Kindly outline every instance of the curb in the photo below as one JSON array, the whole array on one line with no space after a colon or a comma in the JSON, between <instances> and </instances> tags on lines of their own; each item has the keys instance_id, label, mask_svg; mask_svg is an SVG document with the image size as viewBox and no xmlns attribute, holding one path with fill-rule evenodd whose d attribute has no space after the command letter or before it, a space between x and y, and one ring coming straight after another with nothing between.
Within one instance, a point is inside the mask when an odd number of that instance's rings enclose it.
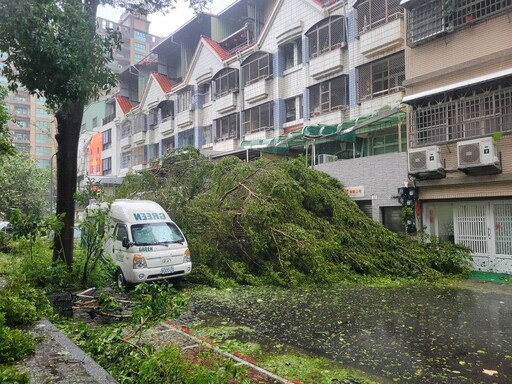
<instances>
[{"instance_id":1,"label":"curb","mask_svg":"<svg viewBox=\"0 0 512 384\"><path fill-rule=\"evenodd\" d=\"M51 323L48 319L44 318L29 329L37 341L35 354L18 363L18 367L22 370L28 371L32 383L44 383L57 382L63 384L116 384L118 383L106 370L96 363L93 359L77 346L64 334Z\"/></svg>"}]
</instances>

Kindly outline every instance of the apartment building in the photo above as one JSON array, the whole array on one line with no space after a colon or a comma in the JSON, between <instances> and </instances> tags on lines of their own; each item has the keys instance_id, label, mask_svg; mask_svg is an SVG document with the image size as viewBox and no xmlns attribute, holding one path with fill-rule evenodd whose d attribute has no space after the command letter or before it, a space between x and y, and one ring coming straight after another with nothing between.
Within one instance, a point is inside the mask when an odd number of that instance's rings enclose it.
<instances>
[{"instance_id":1,"label":"apartment building","mask_svg":"<svg viewBox=\"0 0 512 384\"><path fill-rule=\"evenodd\" d=\"M512 134L512 23L512 1L454 0L402 0L401 5L406 9L407 31L405 96L403 102L408 106L409 172L419 195L416 213L427 233L471 247L474 254L474 266L476 270L512 273Z\"/></svg>"},{"instance_id":2,"label":"apartment building","mask_svg":"<svg viewBox=\"0 0 512 384\"><path fill-rule=\"evenodd\" d=\"M346 185L347 191L368 215L397 231L401 230L400 205L395 197L397 188L407 183L406 118L399 105L404 95L405 63L405 31L404 12L399 0L364 1L278 0L240 0L217 15L203 14L195 17L151 50L158 60L145 60L121 72L119 90L104 106L104 116L112 116L94 130L96 146L84 152L97 157L92 168L88 159L82 160L84 173L119 177L148 167L169 149L192 145L213 157L235 153L244 158L251 156L295 156L305 153L313 166L338 178Z\"/></svg>"},{"instance_id":3,"label":"apartment building","mask_svg":"<svg viewBox=\"0 0 512 384\"><path fill-rule=\"evenodd\" d=\"M5 101L6 107L8 112L12 118L8 123L8 127L15 147L19 152L27 154L36 161L41 168L51 168L50 164L52 157L55 153L55 142L54 137L56 129L53 115L45 107L45 100L29 94L24 88L20 88L17 93L9 92ZM8 83L7 78L2 73L3 62L6 58L5 54L0 54L0 86L7 87Z\"/></svg>"}]
</instances>

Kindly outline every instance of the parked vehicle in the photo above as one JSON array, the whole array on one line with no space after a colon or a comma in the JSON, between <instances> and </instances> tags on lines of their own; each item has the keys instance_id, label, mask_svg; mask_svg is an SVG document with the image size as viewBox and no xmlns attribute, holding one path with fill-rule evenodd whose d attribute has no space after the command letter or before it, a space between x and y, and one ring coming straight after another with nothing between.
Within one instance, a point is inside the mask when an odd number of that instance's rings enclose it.
<instances>
[{"instance_id":1,"label":"parked vehicle","mask_svg":"<svg viewBox=\"0 0 512 384\"><path fill-rule=\"evenodd\" d=\"M155 202L147 200L133 200L124 199L114 201L110 206L109 214L111 222L104 245L104 252L117 266L115 277L118 287L149 281L169 279L190 274L192 267L191 257L185 237L179 227L171 219L164 209ZM89 212L95 209L107 209L107 204L97 205L87 207Z\"/></svg>"}]
</instances>

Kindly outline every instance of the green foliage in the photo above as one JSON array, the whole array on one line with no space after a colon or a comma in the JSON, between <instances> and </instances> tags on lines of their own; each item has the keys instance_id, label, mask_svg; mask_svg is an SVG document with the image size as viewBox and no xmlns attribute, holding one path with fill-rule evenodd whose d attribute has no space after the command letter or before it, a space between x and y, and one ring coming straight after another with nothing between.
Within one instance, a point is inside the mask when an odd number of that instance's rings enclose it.
<instances>
[{"instance_id":1,"label":"green foliage","mask_svg":"<svg viewBox=\"0 0 512 384\"><path fill-rule=\"evenodd\" d=\"M86 352L92 356L96 362L109 371L118 382L123 383L137 383L138 372L142 362L155 351L151 346L144 344L135 348L129 343L122 342L123 334L123 327L108 327L94 328L85 324L72 324L72 327L67 329L76 344Z\"/></svg>"},{"instance_id":2,"label":"green foliage","mask_svg":"<svg viewBox=\"0 0 512 384\"><path fill-rule=\"evenodd\" d=\"M17 280L9 279L7 286L0 291L0 315L2 315L6 325L11 327L16 326L32 324L44 315L50 313L50 307L47 299L43 291L33 288L27 284Z\"/></svg>"},{"instance_id":3,"label":"green foliage","mask_svg":"<svg viewBox=\"0 0 512 384\"><path fill-rule=\"evenodd\" d=\"M29 376L27 372L20 373L14 366L0 365L0 383L21 384L30 384Z\"/></svg>"},{"instance_id":4,"label":"green foliage","mask_svg":"<svg viewBox=\"0 0 512 384\"><path fill-rule=\"evenodd\" d=\"M185 232L192 252L194 267L191 279L219 286L226 285L226 278L244 284L268 283L286 286L295 286L310 283L331 283L346 278L354 273L376 277L387 276L436 280L444 273L455 273L467 270L467 263L461 261L470 258L469 252L445 246L442 251L421 244L414 238L396 235L367 217L343 191L342 186L336 179L307 167L299 160L273 162L264 159L248 163L233 157L205 163L205 158L191 151L185 153L170 153L159 171L159 186L153 191L139 191L146 197L158 201Z\"/></svg>"},{"instance_id":5,"label":"green foliage","mask_svg":"<svg viewBox=\"0 0 512 384\"><path fill-rule=\"evenodd\" d=\"M112 267L107 265L107 268L101 268L103 263L103 267L110 262L104 257L103 246L110 231L110 220L109 216L110 208L110 204L105 201L105 197L103 191L94 191L90 188L86 188L81 193L76 195L75 199L84 206L94 202L96 209L86 209L85 214L86 216L79 226L81 233L80 244L83 249L81 281L82 286L86 286L90 277L95 271L108 269L110 274Z\"/></svg>"},{"instance_id":6,"label":"green foliage","mask_svg":"<svg viewBox=\"0 0 512 384\"><path fill-rule=\"evenodd\" d=\"M5 323L4 313L0 313L0 363L6 363L19 360L35 351L35 345L30 334L24 333L21 330L9 328Z\"/></svg>"},{"instance_id":7,"label":"green foliage","mask_svg":"<svg viewBox=\"0 0 512 384\"><path fill-rule=\"evenodd\" d=\"M5 99L7 96L7 90L2 86L0 86L0 167L4 159L3 155L14 155L16 152L12 143L7 124L9 117L8 111L5 107Z\"/></svg>"},{"instance_id":8,"label":"green foliage","mask_svg":"<svg viewBox=\"0 0 512 384\"><path fill-rule=\"evenodd\" d=\"M157 352L150 358L143 362L140 371L139 382L151 384L201 384L206 383L213 384L228 383L232 380L237 379L243 379L246 375L246 369L235 365L232 361L217 358L210 352L200 352L193 364L176 346L172 345L162 349Z\"/></svg>"},{"instance_id":9,"label":"green foliage","mask_svg":"<svg viewBox=\"0 0 512 384\"><path fill-rule=\"evenodd\" d=\"M146 283L137 284L134 291L135 297L135 304L132 310L132 318L134 323L147 322L148 320L155 321L178 316L183 308L188 304L188 300L183 295L179 295L177 291L170 285L163 283L159 283L155 282L150 284Z\"/></svg>"},{"instance_id":10,"label":"green foliage","mask_svg":"<svg viewBox=\"0 0 512 384\"><path fill-rule=\"evenodd\" d=\"M0 195L0 216L10 221L11 211L17 209L23 213L39 220L48 213L49 198L48 197L49 190L50 174L48 170L39 168L35 162L26 155L21 154L19 155L4 157L4 161L0 162Z\"/></svg>"}]
</instances>

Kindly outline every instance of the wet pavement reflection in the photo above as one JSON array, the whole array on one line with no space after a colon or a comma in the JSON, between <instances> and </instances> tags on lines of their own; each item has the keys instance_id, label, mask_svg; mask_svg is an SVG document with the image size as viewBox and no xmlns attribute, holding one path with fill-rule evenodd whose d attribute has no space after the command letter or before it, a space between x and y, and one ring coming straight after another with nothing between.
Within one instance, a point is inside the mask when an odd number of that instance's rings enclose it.
<instances>
[{"instance_id":1,"label":"wet pavement reflection","mask_svg":"<svg viewBox=\"0 0 512 384\"><path fill-rule=\"evenodd\" d=\"M193 310L197 318L208 319L215 315L235 324L249 326L261 336L302 348L312 355L320 355L378 376L389 382L418 383L512 383L512 289L475 289L425 286L376 288L344 285L320 290L301 290L243 287L226 291L214 290L199 290L192 294Z\"/></svg>"}]
</instances>

